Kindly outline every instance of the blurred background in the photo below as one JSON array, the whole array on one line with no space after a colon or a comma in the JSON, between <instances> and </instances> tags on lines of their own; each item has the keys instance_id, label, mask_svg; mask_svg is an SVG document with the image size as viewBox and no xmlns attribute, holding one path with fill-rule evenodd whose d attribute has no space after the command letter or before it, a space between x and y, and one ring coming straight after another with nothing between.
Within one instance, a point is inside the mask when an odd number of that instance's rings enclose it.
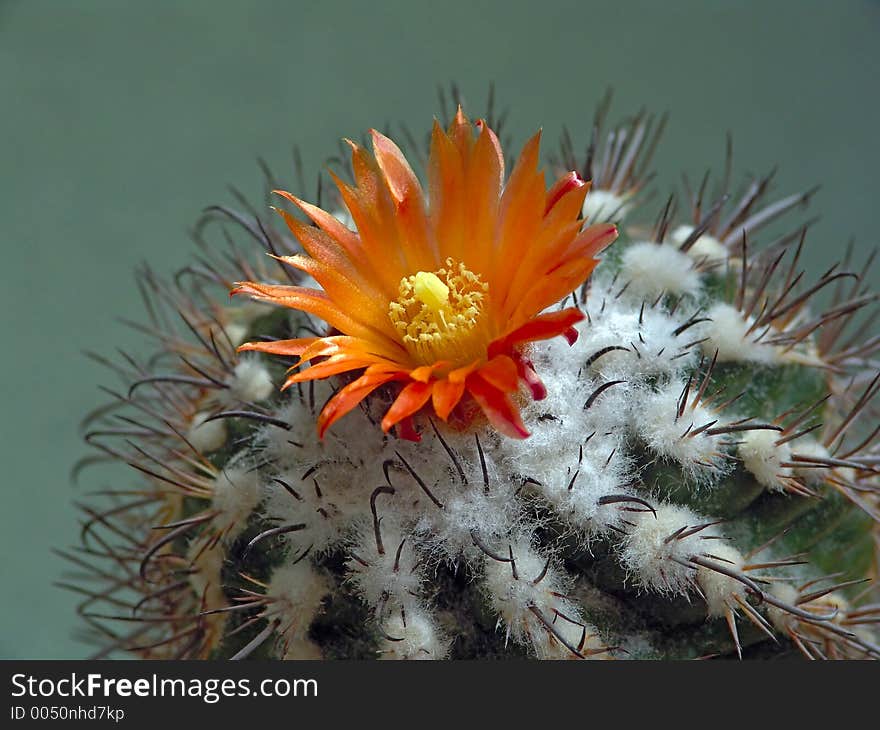
<instances>
[{"instance_id":1,"label":"blurred background","mask_svg":"<svg viewBox=\"0 0 880 730\"><path fill-rule=\"evenodd\" d=\"M308 180L314 179L342 136L358 137L371 126L402 123L422 132L439 112L436 87L456 81L475 114L482 113L489 82L495 81L499 103L512 109L508 129L518 142L540 125L553 146L566 123L579 148L586 143L595 103L609 85L616 91L612 120L639 110L670 111L669 126L654 162L660 191L676 184L683 170L698 178L707 167L721 168L726 130L734 132L734 171L741 176L780 167L774 186L780 197L822 183L812 209L823 216L808 237L807 265L817 276L854 236L863 257L880 239L876 225L880 116L880 4L866 0L651 1L523 0L323 2L207 0L124 2L116 0L0 0L0 212L3 421L0 520L0 658L76 658L88 651L73 638L75 597L53 586L65 567L50 549L73 544L79 527L71 504L85 491L106 486L107 474L85 475L79 487L71 484L70 467L84 452L76 424L103 397L96 388L108 376L81 352L139 348L138 338L117 319L141 317L141 303L130 273L144 259L166 273L186 263L193 250L186 233L205 205L229 201L228 183L258 197L262 189L258 155L288 180L293 143L300 147Z\"/></svg>"}]
</instances>

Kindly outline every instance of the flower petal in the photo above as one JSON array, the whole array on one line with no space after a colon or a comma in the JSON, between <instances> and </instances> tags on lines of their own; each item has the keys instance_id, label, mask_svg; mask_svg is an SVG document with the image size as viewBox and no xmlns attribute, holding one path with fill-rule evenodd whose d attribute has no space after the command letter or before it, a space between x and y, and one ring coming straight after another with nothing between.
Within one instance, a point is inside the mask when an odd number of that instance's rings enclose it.
<instances>
[{"instance_id":1,"label":"flower petal","mask_svg":"<svg viewBox=\"0 0 880 730\"><path fill-rule=\"evenodd\" d=\"M286 389L297 383L326 378L353 370L369 367L378 364L388 364L369 356L355 356L344 354L331 357L294 374L288 377L282 389Z\"/></svg>"},{"instance_id":2,"label":"flower petal","mask_svg":"<svg viewBox=\"0 0 880 730\"><path fill-rule=\"evenodd\" d=\"M393 426L403 419L412 415L422 408L431 397L433 383L426 383L414 381L405 386L386 413L381 423L382 430L387 433Z\"/></svg>"},{"instance_id":3,"label":"flower petal","mask_svg":"<svg viewBox=\"0 0 880 730\"><path fill-rule=\"evenodd\" d=\"M354 408L375 389L388 382L401 377L401 372L366 372L361 377L345 386L325 405L318 418L318 427L319 437L323 438L328 428Z\"/></svg>"},{"instance_id":4,"label":"flower petal","mask_svg":"<svg viewBox=\"0 0 880 730\"><path fill-rule=\"evenodd\" d=\"M324 345L327 340L332 338L309 337L304 338L270 341L261 341L244 343L237 348L238 352L247 351L252 351L285 356L301 356L301 354L316 344Z\"/></svg>"},{"instance_id":5,"label":"flower petal","mask_svg":"<svg viewBox=\"0 0 880 730\"><path fill-rule=\"evenodd\" d=\"M519 376L516 365L512 359L506 355L498 355L480 367L477 371L481 377L493 386L504 392L514 392L518 390L519 386Z\"/></svg>"},{"instance_id":6,"label":"flower petal","mask_svg":"<svg viewBox=\"0 0 880 730\"><path fill-rule=\"evenodd\" d=\"M523 424L517 407L508 395L493 386L481 377L479 373L474 373L467 379L467 390L473 397L494 428L505 435L514 438L525 438L530 435Z\"/></svg>"},{"instance_id":7,"label":"flower petal","mask_svg":"<svg viewBox=\"0 0 880 730\"><path fill-rule=\"evenodd\" d=\"M390 343L393 347L396 342L381 332L341 310L325 292L298 286L263 284L254 282L237 282L235 288L231 291L231 295L246 294L259 301L264 301L310 313L315 315L343 333L360 338Z\"/></svg>"},{"instance_id":8,"label":"flower petal","mask_svg":"<svg viewBox=\"0 0 880 730\"><path fill-rule=\"evenodd\" d=\"M497 354L508 352L517 345L531 341L549 339L560 335L564 333L575 324L585 319L584 313L575 308L568 308L554 312L550 312L539 315L490 344L489 353L491 358Z\"/></svg>"},{"instance_id":9,"label":"flower petal","mask_svg":"<svg viewBox=\"0 0 880 730\"><path fill-rule=\"evenodd\" d=\"M445 422L448 418L450 413L459 403L465 392L465 380L454 381L446 379L435 382L432 394L432 404L438 417Z\"/></svg>"},{"instance_id":10,"label":"flower petal","mask_svg":"<svg viewBox=\"0 0 880 730\"><path fill-rule=\"evenodd\" d=\"M578 202L581 206L591 184L583 180L576 171L571 171L561 177L547 193L546 198L544 215L546 217L561 200L570 193L579 189L580 193Z\"/></svg>"},{"instance_id":11,"label":"flower petal","mask_svg":"<svg viewBox=\"0 0 880 730\"><path fill-rule=\"evenodd\" d=\"M519 354L515 359L519 377L529 388L535 401L543 400L547 396L547 392L546 388L534 369L531 361ZM576 329L574 331L576 336Z\"/></svg>"}]
</instances>

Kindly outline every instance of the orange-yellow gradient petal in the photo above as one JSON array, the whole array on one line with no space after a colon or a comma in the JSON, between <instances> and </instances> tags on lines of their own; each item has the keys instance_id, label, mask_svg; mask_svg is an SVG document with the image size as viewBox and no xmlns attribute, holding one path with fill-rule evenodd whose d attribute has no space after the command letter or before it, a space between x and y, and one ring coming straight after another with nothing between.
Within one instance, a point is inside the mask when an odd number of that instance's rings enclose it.
<instances>
[{"instance_id":1,"label":"orange-yellow gradient petal","mask_svg":"<svg viewBox=\"0 0 880 730\"><path fill-rule=\"evenodd\" d=\"M579 215L590 186L572 171L548 186L540 162L540 132L526 142L506 183L504 157L498 138L483 120L471 125L460 109L447 131L434 122L424 187L399 147L389 138L372 129L370 150L350 141L353 182L332 177L357 230L351 230L331 214L284 191L275 191L308 218L306 223L286 211L278 210L305 253L277 258L280 262L309 274L321 289L240 281L231 292L306 312L328 324L328 336L244 344L240 349L300 358L284 385L343 375L348 380L326 405L317 419L319 436L381 386L395 387L397 392L380 425L385 432L395 427L401 437L419 439L411 419L427 409L445 422L457 411L465 417L479 409L494 428L512 438L528 437L518 406L522 391L540 399L545 392L527 354L530 343L563 335L573 343L582 313L575 308L544 311L585 282L597 263L597 254L616 239L617 229L609 223L585 228Z\"/></svg>"}]
</instances>

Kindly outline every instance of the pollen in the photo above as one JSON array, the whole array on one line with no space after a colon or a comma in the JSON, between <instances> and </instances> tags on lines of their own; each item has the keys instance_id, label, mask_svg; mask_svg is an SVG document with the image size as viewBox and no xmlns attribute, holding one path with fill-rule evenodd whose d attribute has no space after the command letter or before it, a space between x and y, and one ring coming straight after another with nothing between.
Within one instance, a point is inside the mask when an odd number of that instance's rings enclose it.
<instances>
[{"instance_id":1,"label":"pollen","mask_svg":"<svg viewBox=\"0 0 880 730\"><path fill-rule=\"evenodd\" d=\"M468 364L484 354L488 338L483 314L488 300L488 285L462 263L447 258L445 267L433 272L421 272L400 279L398 299L389 303L389 316L408 351L419 364L428 365L444 360L453 366Z\"/></svg>"}]
</instances>

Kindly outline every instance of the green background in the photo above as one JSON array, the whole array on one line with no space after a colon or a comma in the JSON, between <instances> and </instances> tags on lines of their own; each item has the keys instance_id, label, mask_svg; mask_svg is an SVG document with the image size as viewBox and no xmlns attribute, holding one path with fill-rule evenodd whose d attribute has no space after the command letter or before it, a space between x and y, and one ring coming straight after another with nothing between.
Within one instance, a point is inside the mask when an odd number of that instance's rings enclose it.
<instances>
[{"instance_id":1,"label":"green background","mask_svg":"<svg viewBox=\"0 0 880 730\"><path fill-rule=\"evenodd\" d=\"M49 548L73 543L78 528L71 503L83 490L105 486L93 476L74 489L68 469L83 452L76 423L101 397L96 388L106 375L80 352L138 348L137 338L115 319L140 316L140 303L129 272L144 259L166 272L185 263L192 250L185 232L204 205L227 200L229 182L256 196L262 188L255 160L260 155L285 175L293 142L299 144L310 180L342 136L357 136L370 127L398 121L425 131L437 110L436 87L455 79L479 113L490 80L495 80L502 105L510 105L516 140L540 125L552 142L565 122L585 144L594 103L609 84L616 92L613 117L641 108L671 112L670 125L655 163L661 188L676 183L682 170L698 177L708 166L721 167L726 129L734 131L736 173L762 173L779 163L776 189L782 195L822 183L814 208L824 216L811 234L808 261L817 276L852 235L865 250L876 243L880 54L880 5L869 1L645 2L536 1L394 2L72 1L0 0L0 238L3 278L0 297L3 345L0 534L0 657L78 657L86 651L72 639L74 597L52 586L64 568Z\"/></svg>"}]
</instances>

